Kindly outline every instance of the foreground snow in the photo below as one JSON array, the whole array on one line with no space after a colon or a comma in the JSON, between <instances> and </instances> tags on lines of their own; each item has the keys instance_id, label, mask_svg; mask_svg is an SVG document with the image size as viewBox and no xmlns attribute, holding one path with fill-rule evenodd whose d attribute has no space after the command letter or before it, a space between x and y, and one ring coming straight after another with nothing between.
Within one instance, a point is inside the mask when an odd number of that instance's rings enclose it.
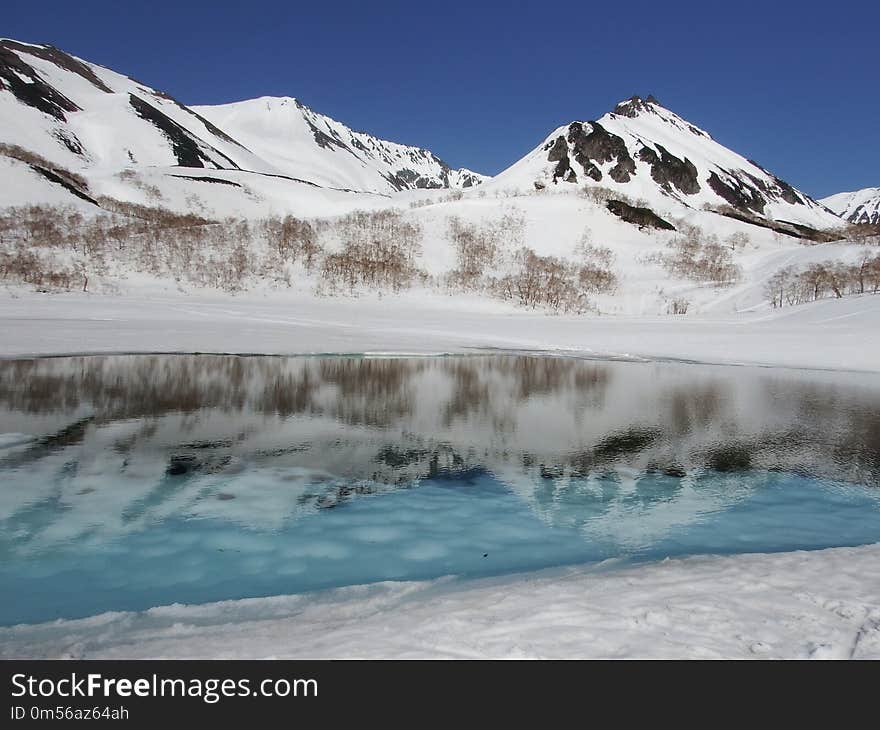
<instances>
[{"instance_id":1,"label":"foreground snow","mask_svg":"<svg viewBox=\"0 0 880 730\"><path fill-rule=\"evenodd\" d=\"M425 582L373 584L307 595L231 601L199 606L173 605L136 613L112 613L81 620L0 629L0 657L151 658L473 658L578 657L637 658L880 658L880 545L809 552L686 558L611 571L605 566L561 569L478 581L447 579Z\"/></svg>"}]
</instances>

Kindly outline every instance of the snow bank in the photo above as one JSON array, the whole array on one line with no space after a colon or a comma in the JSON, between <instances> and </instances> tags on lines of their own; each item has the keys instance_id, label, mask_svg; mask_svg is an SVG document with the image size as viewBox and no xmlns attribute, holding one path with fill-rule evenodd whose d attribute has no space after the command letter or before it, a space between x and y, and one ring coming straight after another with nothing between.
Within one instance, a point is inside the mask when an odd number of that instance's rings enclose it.
<instances>
[{"instance_id":1,"label":"snow bank","mask_svg":"<svg viewBox=\"0 0 880 730\"><path fill-rule=\"evenodd\" d=\"M0 657L131 658L527 658L880 658L880 545L809 552L677 559L610 572L608 566L551 570L505 578L470 581L447 579L425 582L371 584L313 594L225 602L195 606L172 605L137 613L112 613L81 620L0 629Z\"/></svg>"}]
</instances>

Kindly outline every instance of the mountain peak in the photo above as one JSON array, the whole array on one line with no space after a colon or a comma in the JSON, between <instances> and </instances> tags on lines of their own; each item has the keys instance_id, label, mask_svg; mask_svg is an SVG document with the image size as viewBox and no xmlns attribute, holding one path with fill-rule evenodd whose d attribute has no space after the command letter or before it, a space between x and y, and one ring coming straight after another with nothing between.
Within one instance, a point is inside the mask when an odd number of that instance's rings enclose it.
<instances>
[{"instance_id":1,"label":"mountain peak","mask_svg":"<svg viewBox=\"0 0 880 730\"><path fill-rule=\"evenodd\" d=\"M820 200L819 202L848 222L854 224L880 225L880 187L873 187L855 191L839 193Z\"/></svg>"},{"instance_id":2,"label":"mountain peak","mask_svg":"<svg viewBox=\"0 0 880 730\"><path fill-rule=\"evenodd\" d=\"M611 112L615 114L631 118L635 118L642 112L653 112L655 106L662 106L658 100L650 94L645 98L635 95L617 104Z\"/></svg>"},{"instance_id":3,"label":"mountain peak","mask_svg":"<svg viewBox=\"0 0 880 730\"><path fill-rule=\"evenodd\" d=\"M757 220L767 228L778 220L805 227L804 232L792 227L801 236L814 235L815 231L840 225L834 214L778 177L712 139L710 135L659 103L655 96L632 96L596 121L576 121L555 130L531 153L495 178L495 185L522 186L543 190L550 184L599 185L635 200L644 200L652 210L660 212L709 209L750 223Z\"/></svg>"}]
</instances>

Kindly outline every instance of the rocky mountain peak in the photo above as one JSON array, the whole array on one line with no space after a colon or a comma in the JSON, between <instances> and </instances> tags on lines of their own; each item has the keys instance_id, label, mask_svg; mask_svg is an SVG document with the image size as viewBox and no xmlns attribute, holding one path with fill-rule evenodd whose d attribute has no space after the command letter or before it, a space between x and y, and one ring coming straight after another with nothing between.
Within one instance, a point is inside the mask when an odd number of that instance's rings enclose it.
<instances>
[{"instance_id":1,"label":"rocky mountain peak","mask_svg":"<svg viewBox=\"0 0 880 730\"><path fill-rule=\"evenodd\" d=\"M636 118L642 112L652 112L654 106L662 106L654 96L650 94L645 98L635 95L617 104L611 113L631 118Z\"/></svg>"}]
</instances>

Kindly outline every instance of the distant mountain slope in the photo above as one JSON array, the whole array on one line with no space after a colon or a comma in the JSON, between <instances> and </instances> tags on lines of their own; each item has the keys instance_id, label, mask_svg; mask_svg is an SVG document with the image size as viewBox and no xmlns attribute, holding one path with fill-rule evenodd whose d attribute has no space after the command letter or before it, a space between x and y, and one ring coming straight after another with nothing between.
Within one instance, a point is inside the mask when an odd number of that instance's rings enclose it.
<instances>
[{"instance_id":1,"label":"distant mountain slope","mask_svg":"<svg viewBox=\"0 0 880 730\"><path fill-rule=\"evenodd\" d=\"M270 160L282 172L304 178L321 185L379 192L389 192L417 188L466 188L480 184L486 177L465 169L454 170L430 151L424 149L382 140L365 133L354 131L345 125L314 111L293 98L265 97L217 106L196 106L192 109L228 132L264 159Z\"/></svg>"},{"instance_id":2,"label":"distant mountain slope","mask_svg":"<svg viewBox=\"0 0 880 730\"><path fill-rule=\"evenodd\" d=\"M0 154L8 183L0 194L0 206L30 202L57 202L59 197L78 204L96 199L98 192L144 203L144 188L170 206L215 208L216 186L192 186L182 192L179 181L170 179L182 168L224 172L208 175L221 180L238 171L273 177L284 192L267 197L255 188L265 188L264 183L242 188L233 210L284 209L293 183L363 192L386 194L410 188L467 187L481 183L483 177L466 170L452 170L429 151L388 142L354 131L291 100L260 100L204 109L211 117L227 117L243 130L248 142L236 138L196 110L125 75L85 61L53 47L0 38Z\"/></svg>"},{"instance_id":3,"label":"distant mountain slope","mask_svg":"<svg viewBox=\"0 0 880 730\"><path fill-rule=\"evenodd\" d=\"M734 214L771 221L785 221L818 229L840 226L841 220L825 207L760 166L714 141L709 134L660 105L653 97L633 97L615 106L615 110L592 122L573 122L557 129L536 149L493 179L494 186L544 186L556 184L599 185L620 191L632 198L645 200L651 208L662 210L683 205L695 209L723 207Z\"/></svg>"},{"instance_id":4,"label":"distant mountain slope","mask_svg":"<svg viewBox=\"0 0 880 730\"><path fill-rule=\"evenodd\" d=\"M197 114L167 95L111 70L83 61L56 48L1 40L0 48L0 142L19 146L69 169L178 165L186 167L229 169L269 167L247 149Z\"/></svg>"},{"instance_id":5,"label":"distant mountain slope","mask_svg":"<svg viewBox=\"0 0 880 730\"><path fill-rule=\"evenodd\" d=\"M880 224L880 187L873 187L856 191L839 193L820 200L820 202L847 221L854 224L871 224L876 225Z\"/></svg>"}]
</instances>

